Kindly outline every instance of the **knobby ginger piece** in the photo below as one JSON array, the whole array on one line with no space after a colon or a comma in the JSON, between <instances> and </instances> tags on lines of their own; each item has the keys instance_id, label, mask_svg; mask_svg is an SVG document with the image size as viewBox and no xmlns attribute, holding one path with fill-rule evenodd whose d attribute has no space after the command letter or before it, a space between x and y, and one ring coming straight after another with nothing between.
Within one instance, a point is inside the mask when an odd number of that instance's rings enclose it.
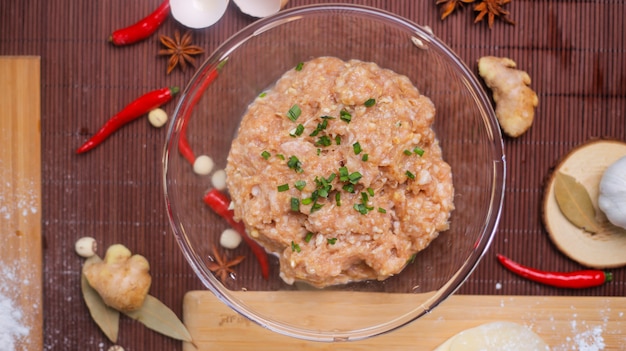
<instances>
[{"instance_id":1,"label":"knobby ginger piece","mask_svg":"<svg viewBox=\"0 0 626 351\"><path fill-rule=\"evenodd\" d=\"M150 266L146 258L140 255L132 255L129 249L120 244L116 244L109 247L103 261L90 265L84 269L84 274L90 286L94 288L99 294L107 305L122 312L127 312L139 309L142 305L148 293L151 283L151 277L149 273Z\"/></svg>"},{"instance_id":2,"label":"knobby ginger piece","mask_svg":"<svg viewBox=\"0 0 626 351\"><path fill-rule=\"evenodd\" d=\"M492 90L494 99L496 106L495 112L501 127L504 133L512 137L518 137L531 127L534 119L534 109L538 104L538 98L535 92L527 86L532 82L530 76L525 72L516 68L516 64L512 59L490 56L479 58L478 63L479 74L484 80L487 86Z\"/></svg>"}]
</instances>

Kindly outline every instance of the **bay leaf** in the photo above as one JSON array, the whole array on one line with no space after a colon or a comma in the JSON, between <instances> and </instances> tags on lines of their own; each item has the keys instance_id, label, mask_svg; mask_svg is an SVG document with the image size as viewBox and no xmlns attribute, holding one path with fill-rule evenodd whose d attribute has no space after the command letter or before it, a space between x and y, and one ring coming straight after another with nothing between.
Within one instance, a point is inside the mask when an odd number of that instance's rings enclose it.
<instances>
[{"instance_id":1,"label":"bay leaf","mask_svg":"<svg viewBox=\"0 0 626 351\"><path fill-rule=\"evenodd\" d=\"M554 184L554 192L557 203L562 213L571 223L579 228L591 233L597 233L600 229L600 225L595 221L596 212L588 192L585 187L581 184L573 177L561 172L557 172Z\"/></svg>"},{"instance_id":2,"label":"bay leaf","mask_svg":"<svg viewBox=\"0 0 626 351\"><path fill-rule=\"evenodd\" d=\"M90 286L84 274L81 271L81 289L83 298L94 321L99 327L111 342L116 343L118 337L120 312L106 305L96 290ZM90 265L102 261L100 257L94 255L86 260L83 266L83 270Z\"/></svg>"},{"instance_id":3,"label":"bay leaf","mask_svg":"<svg viewBox=\"0 0 626 351\"><path fill-rule=\"evenodd\" d=\"M192 343L192 338L185 326L178 318L174 312L159 300L151 295L147 295L141 308L128 312L124 312L127 316L140 322L150 329L172 338Z\"/></svg>"}]
</instances>

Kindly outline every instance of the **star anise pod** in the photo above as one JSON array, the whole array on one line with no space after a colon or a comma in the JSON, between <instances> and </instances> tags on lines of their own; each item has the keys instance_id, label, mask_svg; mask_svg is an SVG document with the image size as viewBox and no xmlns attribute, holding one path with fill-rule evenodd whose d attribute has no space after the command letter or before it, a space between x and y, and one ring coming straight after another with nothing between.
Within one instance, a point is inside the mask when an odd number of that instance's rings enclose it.
<instances>
[{"instance_id":1,"label":"star anise pod","mask_svg":"<svg viewBox=\"0 0 626 351\"><path fill-rule=\"evenodd\" d=\"M221 256L215 247L212 248L213 256L213 262L208 263L208 268L224 283L230 274L235 274L233 267L237 265L242 262L245 258L245 256L239 256L231 260L227 260L226 256Z\"/></svg>"},{"instance_id":2,"label":"star anise pod","mask_svg":"<svg viewBox=\"0 0 626 351\"><path fill-rule=\"evenodd\" d=\"M458 7L462 7L463 3L472 3L476 0L437 0L435 5L439 5L443 4L442 9L441 20L443 20L453 12Z\"/></svg>"},{"instance_id":3,"label":"star anise pod","mask_svg":"<svg viewBox=\"0 0 626 351\"><path fill-rule=\"evenodd\" d=\"M483 0L482 2L474 6L474 11L479 12L479 13L475 19L474 23L484 20L482 19L487 15L488 19L489 28L491 29L494 23L495 17L499 17L504 21L509 24L516 24L508 16L510 13L502 8L502 6L512 1L510 0Z\"/></svg>"},{"instance_id":4,"label":"star anise pod","mask_svg":"<svg viewBox=\"0 0 626 351\"><path fill-rule=\"evenodd\" d=\"M159 40L167 49L162 49L157 53L160 55L169 55L170 57L168 61L167 74L171 73L178 64L181 68L184 71L189 64L195 67L195 60L192 56L204 53L204 50L200 47L192 44L191 32L186 32L181 39L180 32L176 30L173 39L164 35L160 35Z\"/></svg>"}]
</instances>

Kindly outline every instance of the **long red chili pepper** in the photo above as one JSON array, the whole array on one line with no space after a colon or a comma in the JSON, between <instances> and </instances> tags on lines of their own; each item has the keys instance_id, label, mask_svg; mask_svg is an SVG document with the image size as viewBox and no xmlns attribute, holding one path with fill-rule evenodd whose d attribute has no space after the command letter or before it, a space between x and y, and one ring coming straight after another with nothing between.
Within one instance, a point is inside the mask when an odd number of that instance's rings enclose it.
<instances>
[{"instance_id":1,"label":"long red chili pepper","mask_svg":"<svg viewBox=\"0 0 626 351\"><path fill-rule=\"evenodd\" d=\"M196 158L194 153L188 142L186 131L189 118L194 107L202 96L202 94L217 77L219 72L227 61L225 60L219 62L216 67L209 67L208 75L206 76L187 107L186 114L184 115L179 137L178 142L178 150L181 155L193 166Z\"/></svg>"},{"instance_id":2,"label":"long red chili pepper","mask_svg":"<svg viewBox=\"0 0 626 351\"><path fill-rule=\"evenodd\" d=\"M234 220L234 211L229 209L230 201L227 196L218 190L213 188L205 194L203 200L214 212L226 220L230 224L232 228L239 232L242 237L249 247L250 247L261 267L262 274L265 279L269 279L269 264L267 252L254 240L248 235L243 224Z\"/></svg>"},{"instance_id":3,"label":"long red chili pepper","mask_svg":"<svg viewBox=\"0 0 626 351\"><path fill-rule=\"evenodd\" d=\"M179 91L179 87L167 87L149 92L134 100L106 122L90 139L77 149L76 153L80 154L88 151L94 148L104 141L109 136L123 126L150 111L158 107L171 100Z\"/></svg>"},{"instance_id":4,"label":"long red chili pepper","mask_svg":"<svg viewBox=\"0 0 626 351\"><path fill-rule=\"evenodd\" d=\"M108 40L115 45L121 46L122 45L128 45L145 39L154 33L168 17L170 13L170 7L169 0L164 0L159 7L147 16L130 26L114 31Z\"/></svg>"},{"instance_id":5,"label":"long red chili pepper","mask_svg":"<svg viewBox=\"0 0 626 351\"><path fill-rule=\"evenodd\" d=\"M527 279L548 285L561 288L570 288L577 289L593 287L612 281L612 273L599 270L582 270L570 272L553 272L543 271L524 266L498 253L497 258L502 265L510 271Z\"/></svg>"}]
</instances>

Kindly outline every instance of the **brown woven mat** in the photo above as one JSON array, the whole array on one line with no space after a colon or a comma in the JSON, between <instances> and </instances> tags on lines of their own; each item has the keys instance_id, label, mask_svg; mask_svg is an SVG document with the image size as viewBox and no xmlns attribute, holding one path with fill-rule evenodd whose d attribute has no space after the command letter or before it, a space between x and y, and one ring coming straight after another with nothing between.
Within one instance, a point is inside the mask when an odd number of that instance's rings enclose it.
<instances>
[{"instance_id":1,"label":"brown woven mat","mask_svg":"<svg viewBox=\"0 0 626 351\"><path fill-rule=\"evenodd\" d=\"M181 314L183 296L187 290L203 288L185 261L172 236L163 204L160 166L165 130L152 128L147 122L140 121L123 129L101 147L86 155L75 155L74 150L109 117L131 98L153 89L173 85L184 86L194 72L176 70L170 75L165 74L168 59L156 56L160 46L156 35L138 45L121 48L111 46L106 40L112 30L132 23L158 6L159 0L121 1L24 0L0 2L0 55L41 55L42 103L43 214L45 274L45 342L47 350L106 350L109 344L92 322L81 300L79 284L81 261L75 256L73 246L77 238L87 235L97 238L103 248L119 241L151 259L153 278L151 293ZM581 295L618 296L626 293L626 269L614 269L615 281L602 287L577 291L553 289L520 279L501 269L493 255L500 252L530 265L564 271L579 269L578 265L559 253L549 240L540 219L540 204L544 179L559 158L575 146L590 139L604 137L626 140L626 21L626 1L549 1L515 0L506 6L517 25L512 26L497 20L490 31L485 22L473 24L474 14L470 5L441 22L435 1L396 0L343 1L371 5L403 16L419 24L429 25L475 71L477 58L486 55L508 56L529 73L540 100L535 123L528 133L517 139L506 138L507 185L501 223L490 251L459 292L465 294ZM211 28L194 32L194 41L208 52L253 20L241 14L232 3L221 21ZM141 327L123 317L119 342L129 350L153 350L180 349L180 344ZM169 35L181 28L171 17L157 33ZM288 7L308 4L316 1L292 0ZM171 114L175 103L170 103L164 107Z\"/></svg>"}]
</instances>

